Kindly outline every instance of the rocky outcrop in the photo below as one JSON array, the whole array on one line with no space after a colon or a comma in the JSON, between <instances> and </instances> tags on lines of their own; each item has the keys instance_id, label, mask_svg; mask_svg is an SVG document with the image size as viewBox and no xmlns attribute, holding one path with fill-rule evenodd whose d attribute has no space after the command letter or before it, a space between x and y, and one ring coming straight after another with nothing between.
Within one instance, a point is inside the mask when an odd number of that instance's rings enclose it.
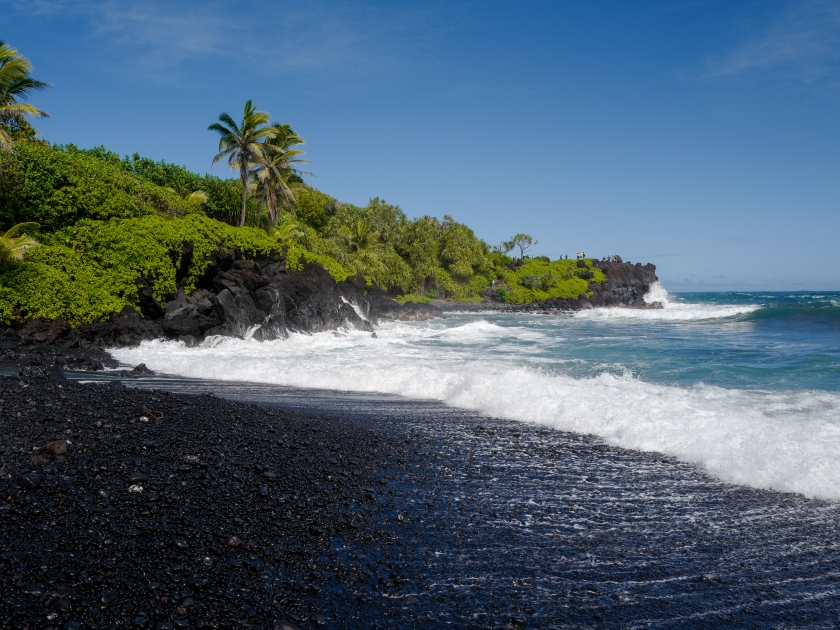
<instances>
[{"instance_id":1,"label":"rocky outcrop","mask_svg":"<svg viewBox=\"0 0 840 630\"><path fill-rule=\"evenodd\" d=\"M443 310L461 312L503 311L508 312L557 313L600 307L647 308L655 309L663 307L659 302L647 303L643 298L649 291L652 284L658 281L654 265L593 261L593 265L603 271L607 280L603 283L590 282L588 288L591 296L582 293L576 298L550 298L542 302L512 305L488 300L481 303L439 303ZM595 277L584 261L578 261L576 275L582 279L589 280Z\"/></svg>"},{"instance_id":2,"label":"rocky outcrop","mask_svg":"<svg viewBox=\"0 0 840 630\"><path fill-rule=\"evenodd\" d=\"M217 258L199 284L204 287L189 295L179 292L163 307L162 330L168 338L179 339L191 344L211 335L229 336L267 341L286 338L290 332L312 333L347 328L373 332L373 326L381 319L418 319L439 315L440 311L432 307L403 306L377 289L368 287L358 278L336 283L322 265L313 263L305 264L302 270L288 270L282 256L276 255L270 258L254 261L230 256Z\"/></svg>"},{"instance_id":3,"label":"rocky outcrop","mask_svg":"<svg viewBox=\"0 0 840 630\"><path fill-rule=\"evenodd\" d=\"M593 265L606 274L606 282L602 284L590 283L590 289L594 294L589 300L593 306L618 306L634 308L662 308L658 302L650 303L645 302L644 297L649 291L651 286L658 281L655 264L637 264L600 261L593 261Z\"/></svg>"},{"instance_id":4,"label":"rocky outcrop","mask_svg":"<svg viewBox=\"0 0 840 630\"><path fill-rule=\"evenodd\" d=\"M290 332L312 333L345 328L373 332L373 328L380 320L393 319L417 320L440 316L441 310L429 304L400 304L376 287L367 287L360 277L337 283L320 264L305 264L301 270L287 269L285 257L279 254L257 260L247 260L236 250L217 253L198 284L199 288L188 296L180 289L162 305L153 296L151 288L145 280L138 279L139 311L127 307L104 322L72 329L64 320L33 320L5 333L8 342L30 347L51 346L63 350L102 348L136 345L145 340L160 338L178 339L192 346L212 334L267 341L286 338ZM96 367L97 359L84 360Z\"/></svg>"},{"instance_id":5,"label":"rocky outcrop","mask_svg":"<svg viewBox=\"0 0 840 630\"><path fill-rule=\"evenodd\" d=\"M606 276L606 283L589 283L590 296L584 294L572 299L553 298L540 303L513 306L492 302L479 304L427 303L398 303L377 287L368 287L360 277L336 283L324 267L315 263L304 264L301 270L287 269L285 256L278 253L258 260L247 260L236 250L217 253L198 284L199 288L188 296L181 289L162 305L155 298L148 283L138 279L139 310L127 307L104 322L73 329L63 320L32 320L15 330L7 329L5 339L19 346L50 346L66 351L138 345L141 341L162 338L178 339L191 346L212 335L229 336L267 341L286 338L290 332L312 333L345 328L373 332L374 326L384 320L424 320L442 315L443 310L477 311L490 309L511 311L558 312L600 307L659 308L659 303L647 304L643 298L657 279L653 265L592 261ZM581 260L576 275L590 280L594 275ZM82 353L76 360L97 367L99 359Z\"/></svg>"}]
</instances>

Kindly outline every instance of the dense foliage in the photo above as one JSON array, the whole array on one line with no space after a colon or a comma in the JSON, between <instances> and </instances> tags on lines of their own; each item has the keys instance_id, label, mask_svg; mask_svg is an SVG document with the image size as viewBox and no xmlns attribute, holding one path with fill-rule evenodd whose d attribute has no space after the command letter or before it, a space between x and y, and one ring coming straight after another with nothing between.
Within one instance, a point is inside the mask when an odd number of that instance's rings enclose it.
<instances>
[{"instance_id":1,"label":"dense foliage","mask_svg":"<svg viewBox=\"0 0 840 630\"><path fill-rule=\"evenodd\" d=\"M551 262L539 258L526 260L523 265L514 270L503 269L500 274L505 286L501 289L505 292L506 303L524 304L556 297L561 298L576 298L581 294L590 295L589 282L603 283L606 278L601 270L593 266L591 260L586 260L586 269L578 268L576 260L559 260ZM592 277L588 279L581 277L592 273Z\"/></svg>"},{"instance_id":2,"label":"dense foliage","mask_svg":"<svg viewBox=\"0 0 840 630\"><path fill-rule=\"evenodd\" d=\"M142 277L150 284L156 297L163 299L176 291L176 270L180 269L183 244L192 242L193 254L182 282L185 290L190 292L210 261L209 256L219 248L237 247L248 255L268 254L276 245L263 231L251 228L239 229L194 213L180 219L159 215L103 221L83 220L75 226L42 236L43 245L30 253L25 264L7 266L0 275L0 321L8 322L17 317L26 319L36 317L63 318L76 325L97 321L128 305L137 305L137 278Z\"/></svg>"},{"instance_id":3,"label":"dense foliage","mask_svg":"<svg viewBox=\"0 0 840 630\"><path fill-rule=\"evenodd\" d=\"M183 199L175 192L128 172L117 163L77 149L73 146L57 147L41 142L16 142L14 152L0 154L0 225L7 226L26 221L35 221L47 230L56 230L73 225L81 219L100 219L139 217L152 213L179 216L202 210L198 204Z\"/></svg>"},{"instance_id":4,"label":"dense foliage","mask_svg":"<svg viewBox=\"0 0 840 630\"><path fill-rule=\"evenodd\" d=\"M98 321L127 305L138 305L138 278L144 278L160 300L174 292L184 244L192 243L194 254L180 281L186 291L192 290L216 249L235 247L252 256L286 248L290 268L300 268L305 261L319 262L339 281L357 273L407 302L440 299L476 301L491 295L510 303L525 303L550 297L574 297L587 292L589 281L603 282L603 274L588 263L592 277L586 280L574 261L525 260L517 264L500 250L492 250L466 226L447 216L442 220L428 215L410 220L400 208L375 197L365 207L343 204L323 192L301 184L293 204L281 209L274 225L267 224L258 201L248 199L247 227L235 228L241 208L242 182L192 173L186 168L135 156L121 158L103 148L87 150L19 138L13 152L0 154L0 231L29 220L42 225L34 235L42 245L29 251L23 263L6 262L0 269L0 322L37 317L64 318L76 325Z\"/></svg>"},{"instance_id":5,"label":"dense foliage","mask_svg":"<svg viewBox=\"0 0 840 630\"><path fill-rule=\"evenodd\" d=\"M204 191L209 199L201 206L207 215L232 224L240 211L242 186L239 181L220 178L209 174L199 175L190 171L183 167L161 161L157 162L140 156L136 153L121 159L118 155L102 147L97 147L83 152L121 167L126 172L139 176L161 187L173 190L182 198L186 198L195 191ZM257 203L252 201L252 214L257 208Z\"/></svg>"}]
</instances>

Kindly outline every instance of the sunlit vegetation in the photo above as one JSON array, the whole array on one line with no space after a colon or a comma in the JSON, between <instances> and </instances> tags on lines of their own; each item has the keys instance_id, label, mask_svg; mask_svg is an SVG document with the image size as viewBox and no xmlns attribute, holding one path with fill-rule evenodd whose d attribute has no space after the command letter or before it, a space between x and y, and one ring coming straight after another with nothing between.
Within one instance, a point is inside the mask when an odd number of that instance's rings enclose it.
<instances>
[{"instance_id":1,"label":"sunlit vegetation","mask_svg":"<svg viewBox=\"0 0 840 630\"><path fill-rule=\"evenodd\" d=\"M28 124L28 119L47 117L47 113L29 103L25 103L31 93L49 87L49 84L31 77L32 66L29 60L8 44L0 41L0 151L13 151L13 136L22 137L32 136L34 131Z\"/></svg>"},{"instance_id":2,"label":"sunlit vegetation","mask_svg":"<svg viewBox=\"0 0 840 630\"><path fill-rule=\"evenodd\" d=\"M23 260L27 251L41 245L33 238L24 233L28 230L34 230L39 227L37 223L31 222L18 224L13 226L0 235L0 268L11 262L19 262Z\"/></svg>"},{"instance_id":3,"label":"sunlit vegetation","mask_svg":"<svg viewBox=\"0 0 840 630\"><path fill-rule=\"evenodd\" d=\"M270 116L248 100L239 121L224 112L209 129L219 134L219 152L207 162L225 162L236 176L230 179L194 173L183 167L134 155L122 157L102 147L84 150L72 145L60 146L41 140L26 119L46 114L19 100L48 85L29 78L29 63L10 47L0 44L0 211L3 257L0 269L0 322L37 317L64 318L76 325L100 320L127 305L137 305L138 278L143 278L161 301L176 290L176 279L189 292L216 250L236 247L246 255L256 256L285 251L289 268L298 269L310 261L322 264L338 282L356 274L402 301L420 302L441 299L472 301L493 299L514 304L556 297L574 297L589 292L589 282L603 282L603 274L589 263L585 271L571 261L526 257L537 241L522 233L492 249L468 227L449 216L408 218L399 207L373 197L365 207L342 202L305 183L303 140L288 124L272 122ZM187 242L193 244L193 256L185 272L180 255Z\"/></svg>"}]
</instances>

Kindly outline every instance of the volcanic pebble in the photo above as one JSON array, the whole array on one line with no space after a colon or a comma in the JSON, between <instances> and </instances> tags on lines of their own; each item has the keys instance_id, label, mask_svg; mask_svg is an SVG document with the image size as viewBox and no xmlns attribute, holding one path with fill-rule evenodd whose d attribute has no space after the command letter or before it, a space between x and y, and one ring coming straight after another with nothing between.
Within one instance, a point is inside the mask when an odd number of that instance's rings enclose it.
<instances>
[{"instance_id":1,"label":"volcanic pebble","mask_svg":"<svg viewBox=\"0 0 840 630\"><path fill-rule=\"evenodd\" d=\"M208 396L193 396L38 379L0 377L0 397L5 410L27 409L26 420L4 412L0 418L3 439L0 455L0 628L235 628L284 628L342 625L328 600L335 589L353 589L369 577L337 558L334 548L379 539L361 506L370 505L372 478L394 450L379 433L340 420L271 410ZM146 408L164 415L161 424L137 421ZM41 435L68 436L44 445ZM45 452L34 466L33 449Z\"/></svg>"}]
</instances>

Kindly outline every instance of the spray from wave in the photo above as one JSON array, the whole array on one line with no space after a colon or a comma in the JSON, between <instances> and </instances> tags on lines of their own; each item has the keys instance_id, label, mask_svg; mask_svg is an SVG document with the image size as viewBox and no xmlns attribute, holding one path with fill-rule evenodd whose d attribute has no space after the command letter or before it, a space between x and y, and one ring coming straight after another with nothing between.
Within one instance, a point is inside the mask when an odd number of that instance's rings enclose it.
<instances>
[{"instance_id":1,"label":"spray from wave","mask_svg":"<svg viewBox=\"0 0 840 630\"><path fill-rule=\"evenodd\" d=\"M662 309L597 308L576 313L575 317L583 319L628 319L674 321L690 321L726 318L747 314L757 310L762 307L756 304L738 305L727 305L688 303L673 299L660 283L656 282L651 287L644 299L649 304L656 302L662 303Z\"/></svg>"},{"instance_id":2,"label":"spray from wave","mask_svg":"<svg viewBox=\"0 0 840 630\"><path fill-rule=\"evenodd\" d=\"M374 340L366 333L351 331L341 334L292 335L287 341L260 342L225 338L208 339L199 348L188 348L179 342L152 341L135 348L114 349L111 354L128 365L144 362L155 371L189 377L228 381L244 381L295 387L396 394L417 399L429 399L496 417L542 424L563 430L596 435L616 446L667 454L702 467L720 479L754 487L796 492L815 497L840 499L840 394L835 392L742 390L703 385L683 387L645 382L631 375L600 374L579 379L564 373L556 364L542 368L523 361L516 348L537 340L540 333L525 326L501 326L481 320L466 323L439 321L432 323L394 323L380 327ZM508 344L505 354L493 354L486 350Z\"/></svg>"}]
</instances>

